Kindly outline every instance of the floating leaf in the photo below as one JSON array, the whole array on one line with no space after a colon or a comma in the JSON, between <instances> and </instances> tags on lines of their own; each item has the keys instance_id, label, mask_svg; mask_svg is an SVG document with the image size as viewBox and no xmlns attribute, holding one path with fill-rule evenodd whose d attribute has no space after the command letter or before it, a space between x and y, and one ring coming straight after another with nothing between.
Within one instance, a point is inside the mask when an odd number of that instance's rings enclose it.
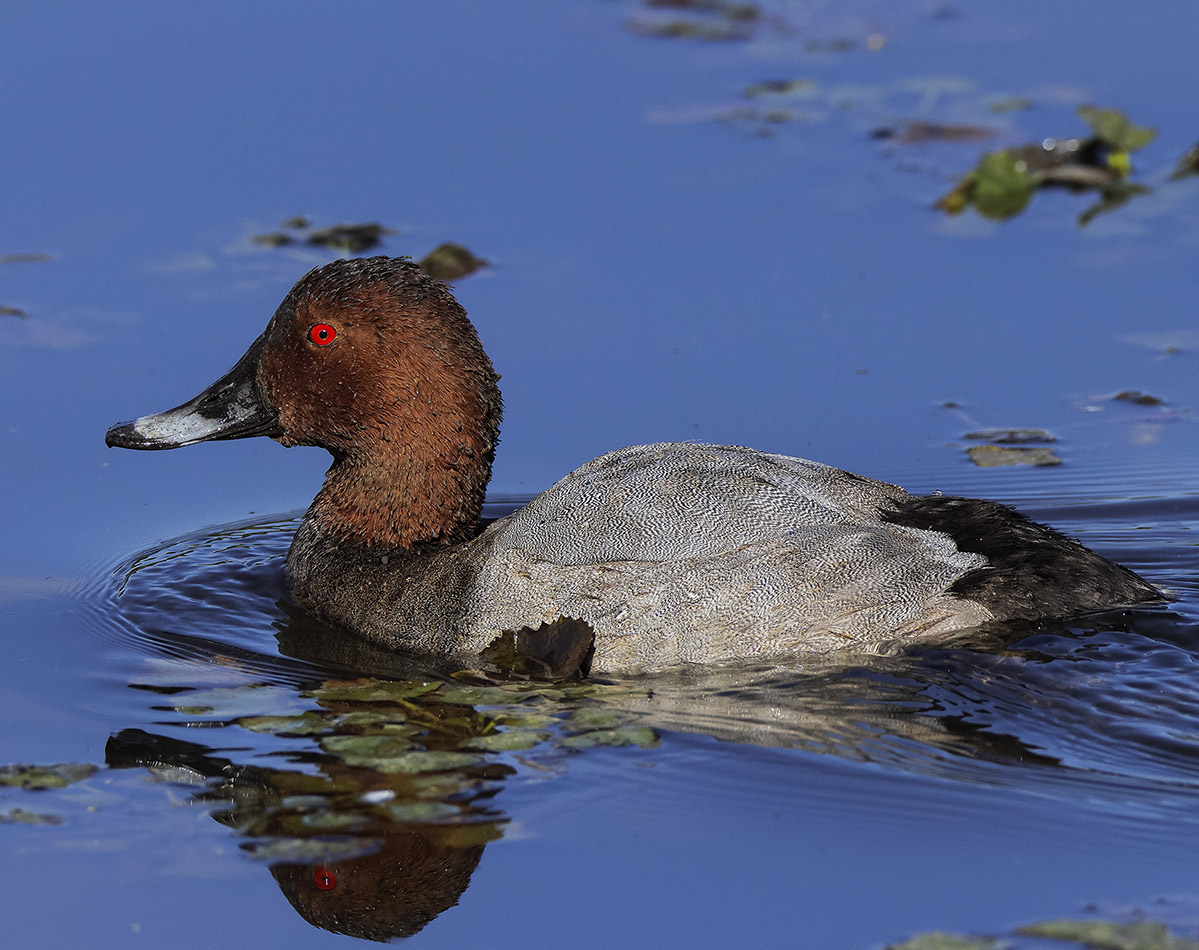
<instances>
[{"instance_id":1,"label":"floating leaf","mask_svg":"<svg viewBox=\"0 0 1199 950\"><path fill-rule=\"evenodd\" d=\"M45 253L31 252L18 252L0 255L0 263L20 263L43 262L49 262L54 260L53 256Z\"/></svg>"},{"instance_id":2,"label":"floating leaf","mask_svg":"<svg viewBox=\"0 0 1199 950\"><path fill-rule=\"evenodd\" d=\"M743 95L748 98L757 98L765 96L791 96L801 93L808 93L813 92L819 88L818 84L815 80L804 78L799 79L765 81L752 84L743 90Z\"/></svg>"},{"instance_id":3,"label":"floating leaf","mask_svg":"<svg viewBox=\"0 0 1199 950\"><path fill-rule=\"evenodd\" d=\"M410 751L414 748L414 743L406 737L386 735L329 735L320 740L321 749L339 757L348 765L374 767L381 759L392 759Z\"/></svg>"},{"instance_id":4,"label":"floating leaf","mask_svg":"<svg viewBox=\"0 0 1199 950\"><path fill-rule=\"evenodd\" d=\"M54 765L42 766L16 764L0 767L0 786L11 786L31 790L42 790L62 788L87 778L96 772L96 766L84 763L63 763Z\"/></svg>"},{"instance_id":5,"label":"floating leaf","mask_svg":"<svg viewBox=\"0 0 1199 950\"><path fill-rule=\"evenodd\" d=\"M1000 114L1016 111L1029 110L1033 108L1034 104L1032 100L1028 98L1019 96L1011 96L998 99L990 103L989 108L993 113Z\"/></svg>"},{"instance_id":6,"label":"floating leaf","mask_svg":"<svg viewBox=\"0 0 1199 950\"><path fill-rule=\"evenodd\" d=\"M1164 400L1158 397L1144 393L1138 390L1125 390L1119 392L1112 396L1112 400L1125 402L1136 405L1149 406L1158 406L1164 404Z\"/></svg>"},{"instance_id":7,"label":"floating leaf","mask_svg":"<svg viewBox=\"0 0 1199 950\"><path fill-rule=\"evenodd\" d=\"M474 256L472 252L461 244L447 242L438 246L418 262L418 266L429 276L445 281L453 281L469 275L489 265L488 261Z\"/></svg>"},{"instance_id":8,"label":"floating leaf","mask_svg":"<svg viewBox=\"0 0 1199 950\"><path fill-rule=\"evenodd\" d=\"M1144 921L1131 924L1121 924L1104 920L1054 919L1018 928L1016 932L1025 935L1081 943L1096 950L1199 950L1199 941L1172 937L1168 928L1163 924L1150 921Z\"/></svg>"},{"instance_id":9,"label":"floating leaf","mask_svg":"<svg viewBox=\"0 0 1199 950\"><path fill-rule=\"evenodd\" d=\"M1061 464L1062 459L1049 449L1041 447L1011 447L992 445L968 447L967 454L973 463L981 467L991 467L1020 465L1037 466L1051 466Z\"/></svg>"},{"instance_id":10,"label":"floating leaf","mask_svg":"<svg viewBox=\"0 0 1199 950\"><path fill-rule=\"evenodd\" d=\"M1199 173L1199 145L1191 147L1179 160L1174 170L1170 176L1170 180L1179 180Z\"/></svg>"},{"instance_id":11,"label":"floating leaf","mask_svg":"<svg viewBox=\"0 0 1199 950\"><path fill-rule=\"evenodd\" d=\"M339 735L328 736L321 740L321 747L326 751L339 757L348 765L370 768L385 774L416 774L458 769L479 763L481 759L476 754L451 751L429 751L413 748L413 743L406 738L386 735L369 735L365 736Z\"/></svg>"},{"instance_id":12,"label":"floating leaf","mask_svg":"<svg viewBox=\"0 0 1199 950\"><path fill-rule=\"evenodd\" d=\"M1035 181L1028 173L1026 165L1016 157L1010 149L985 155L974 174L972 196L976 208L983 216L994 219L1002 219L1013 216L1023 210L1030 200L1035 189Z\"/></svg>"},{"instance_id":13,"label":"floating leaf","mask_svg":"<svg viewBox=\"0 0 1199 950\"><path fill-rule=\"evenodd\" d=\"M294 243L294 238L290 235L280 232L273 232L261 234L251 236L250 241L252 243L268 247L281 247Z\"/></svg>"},{"instance_id":14,"label":"floating leaf","mask_svg":"<svg viewBox=\"0 0 1199 950\"><path fill-rule=\"evenodd\" d=\"M1050 443L1058 441L1054 435L1046 430L1033 428L1025 429L1014 429L993 428L969 432L964 435L965 440L986 441L999 444Z\"/></svg>"},{"instance_id":15,"label":"floating leaf","mask_svg":"<svg viewBox=\"0 0 1199 950\"><path fill-rule=\"evenodd\" d=\"M395 234L394 230L375 222L357 224L340 224L314 230L307 236L307 244L356 254L376 247L384 235Z\"/></svg>"},{"instance_id":16,"label":"floating leaf","mask_svg":"<svg viewBox=\"0 0 1199 950\"><path fill-rule=\"evenodd\" d=\"M320 687L306 694L319 700L331 702L391 702L418 697L438 689L442 684L438 682L423 681L413 682L397 682L373 679L362 679L353 681L328 681Z\"/></svg>"},{"instance_id":17,"label":"floating leaf","mask_svg":"<svg viewBox=\"0 0 1199 950\"><path fill-rule=\"evenodd\" d=\"M573 711L564 726L568 731L577 732L595 729L608 729L634 721L635 717L630 713L601 706L584 706Z\"/></svg>"},{"instance_id":18,"label":"floating leaf","mask_svg":"<svg viewBox=\"0 0 1199 950\"><path fill-rule=\"evenodd\" d=\"M327 810L304 813L300 818L301 824L306 828L316 831L347 831L364 826L368 823L362 816L350 813L328 811Z\"/></svg>"},{"instance_id":19,"label":"floating leaf","mask_svg":"<svg viewBox=\"0 0 1199 950\"><path fill-rule=\"evenodd\" d=\"M931 932L917 936L898 944L888 944L886 950L992 950L997 946L993 938L978 938L943 932Z\"/></svg>"},{"instance_id":20,"label":"floating leaf","mask_svg":"<svg viewBox=\"0 0 1199 950\"><path fill-rule=\"evenodd\" d=\"M285 863L306 865L329 864L369 855L378 851L382 843L379 839L359 838L344 838L330 839L297 837L245 842L240 847L254 857L273 864Z\"/></svg>"},{"instance_id":21,"label":"floating leaf","mask_svg":"<svg viewBox=\"0 0 1199 950\"><path fill-rule=\"evenodd\" d=\"M618 728L592 731L577 734L563 739L561 744L565 747L579 749L600 746L637 746L643 748L655 747L658 743L658 736L650 727L629 725Z\"/></svg>"},{"instance_id":22,"label":"floating leaf","mask_svg":"<svg viewBox=\"0 0 1199 950\"><path fill-rule=\"evenodd\" d=\"M548 733L530 730L507 730L488 735L475 737L468 740L463 744L466 748L491 752L527 750L536 746L548 738Z\"/></svg>"},{"instance_id":23,"label":"floating leaf","mask_svg":"<svg viewBox=\"0 0 1199 950\"><path fill-rule=\"evenodd\" d=\"M14 808L7 811L0 812L0 823L12 823L38 825L61 825L62 819L55 815L38 813L19 808Z\"/></svg>"},{"instance_id":24,"label":"floating leaf","mask_svg":"<svg viewBox=\"0 0 1199 950\"><path fill-rule=\"evenodd\" d=\"M314 735L329 731L333 727L327 714L313 710L308 710L301 714L290 716L281 716L263 715L243 717L237 720L237 724L251 731L287 735Z\"/></svg>"},{"instance_id":25,"label":"floating leaf","mask_svg":"<svg viewBox=\"0 0 1199 950\"><path fill-rule=\"evenodd\" d=\"M1122 111L1115 109L1099 108L1088 105L1082 105L1077 108L1077 115L1089 125L1095 137L1113 148L1133 152L1145 146L1157 136L1156 128L1135 126Z\"/></svg>"},{"instance_id":26,"label":"floating leaf","mask_svg":"<svg viewBox=\"0 0 1199 950\"><path fill-rule=\"evenodd\" d=\"M380 806L375 810L397 823L422 822L434 822L459 817L462 813L461 808L449 803L437 801L416 801L412 802L395 802Z\"/></svg>"},{"instance_id":27,"label":"floating leaf","mask_svg":"<svg viewBox=\"0 0 1199 950\"><path fill-rule=\"evenodd\" d=\"M172 707L181 714L190 716L207 715L232 718L261 712L264 707L269 707L291 699L292 694L288 691L262 684L250 684L245 686L190 690L177 695Z\"/></svg>"}]
</instances>

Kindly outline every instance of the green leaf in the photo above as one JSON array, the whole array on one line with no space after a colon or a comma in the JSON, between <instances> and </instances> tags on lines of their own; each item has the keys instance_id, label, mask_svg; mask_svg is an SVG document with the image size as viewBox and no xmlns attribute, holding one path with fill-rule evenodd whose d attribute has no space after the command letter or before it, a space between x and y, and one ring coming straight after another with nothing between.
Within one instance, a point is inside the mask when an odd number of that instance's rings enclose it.
<instances>
[{"instance_id":1,"label":"green leaf","mask_svg":"<svg viewBox=\"0 0 1199 950\"><path fill-rule=\"evenodd\" d=\"M328 715L314 710L310 710L298 715L286 716L263 715L243 717L237 720L237 724L244 728L255 732L288 735L314 735L332 730Z\"/></svg>"},{"instance_id":2,"label":"green leaf","mask_svg":"<svg viewBox=\"0 0 1199 950\"><path fill-rule=\"evenodd\" d=\"M502 751L517 751L526 750L534 747L548 738L548 734L544 732L525 730L509 730L467 740L463 745L467 748L483 751L497 752Z\"/></svg>"},{"instance_id":3,"label":"green leaf","mask_svg":"<svg viewBox=\"0 0 1199 950\"><path fill-rule=\"evenodd\" d=\"M62 819L54 815L37 813L18 808L14 808L5 812L0 812L0 823L10 823L44 825L61 825Z\"/></svg>"},{"instance_id":4,"label":"green leaf","mask_svg":"<svg viewBox=\"0 0 1199 950\"><path fill-rule=\"evenodd\" d=\"M438 689L440 682L396 682L372 679L364 679L355 681L330 681L307 694L321 701L386 702L415 698Z\"/></svg>"},{"instance_id":5,"label":"green leaf","mask_svg":"<svg viewBox=\"0 0 1199 950\"><path fill-rule=\"evenodd\" d=\"M42 766L16 764L0 767L0 786L12 786L30 790L43 790L61 788L89 777L97 771L95 766L83 763L63 763L58 765Z\"/></svg>"},{"instance_id":6,"label":"green leaf","mask_svg":"<svg viewBox=\"0 0 1199 950\"><path fill-rule=\"evenodd\" d=\"M590 731L567 737L561 743L564 747L578 749L605 746L621 747L626 746L637 746L643 748L652 748L658 744L658 736L650 727L627 725L614 729Z\"/></svg>"},{"instance_id":7,"label":"green leaf","mask_svg":"<svg viewBox=\"0 0 1199 950\"><path fill-rule=\"evenodd\" d=\"M1095 137L1114 148L1133 152L1145 146L1156 137L1157 132L1155 128L1135 126L1121 110L1107 109L1086 105L1078 106L1077 115L1089 125Z\"/></svg>"},{"instance_id":8,"label":"green leaf","mask_svg":"<svg viewBox=\"0 0 1199 950\"><path fill-rule=\"evenodd\" d=\"M996 945L992 938L978 938L937 931L918 935L902 943L887 945L887 950L992 950Z\"/></svg>"},{"instance_id":9,"label":"green leaf","mask_svg":"<svg viewBox=\"0 0 1199 950\"><path fill-rule=\"evenodd\" d=\"M973 175L972 200L979 213L988 218L1000 220L1010 217L1022 211L1031 198L1036 186L1036 181L1028 172L1026 164L1009 149L985 155Z\"/></svg>"},{"instance_id":10,"label":"green leaf","mask_svg":"<svg viewBox=\"0 0 1199 950\"><path fill-rule=\"evenodd\" d=\"M1097 950L1196 950L1199 946L1196 941L1172 937L1167 927L1161 923L1146 921L1130 924L1121 924L1104 920L1053 919L1018 928L1016 932L1025 935L1080 943Z\"/></svg>"}]
</instances>

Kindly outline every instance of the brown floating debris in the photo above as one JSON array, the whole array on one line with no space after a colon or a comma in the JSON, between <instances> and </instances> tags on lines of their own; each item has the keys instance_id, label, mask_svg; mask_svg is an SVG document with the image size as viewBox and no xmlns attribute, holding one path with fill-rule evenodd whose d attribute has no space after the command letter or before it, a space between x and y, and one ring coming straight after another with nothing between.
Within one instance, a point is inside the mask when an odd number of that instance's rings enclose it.
<instances>
[{"instance_id":1,"label":"brown floating debris","mask_svg":"<svg viewBox=\"0 0 1199 950\"><path fill-rule=\"evenodd\" d=\"M0 256L0 263L48 262L54 259L52 255L44 253L8 253Z\"/></svg>"},{"instance_id":2,"label":"brown floating debris","mask_svg":"<svg viewBox=\"0 0 1199 950\"><path fill-rule=\"evenodd\" d=\"M375 222L359 224L347 224L335 225L311 231L307 237L307 244L358 253L376 247L380 242L383 235L396 233L393 230Z\"/></svg>"},{"instance_id":3,"label":"brown floating debris","mask_svg":"<svg viewBox=\"0 0 1199 950\"><path fill-rule=\"evenodd\" d=\"M986 126L935 122L916 120L898 128L887 127L876 130L871 136L877 139L888 140L902 145L923 144L931 142L970 143L982 141L992 137L996 134L994 129Z\"/></svg>"},{"instance_id":4,"label":"brown floating debris","mask_svg":"<svg viewBox=\"0 0 1199 950\"><path fill-rule=\"evenodd\" d=\"M250 238L251 242L257 244L269 247L278 247L291 244L294 240L293 236L280 232L273 232L264 234L255 235Z\"/></svg>"},{"instance_id":5,"label":"brown floating debris","mask_svg":"<svg viewBox=\"0 0 1199 950\"><path fill-rule=\"evenodd\" d=\"M441 244L418 262L418 266L429 275L440 280L452 281L468 275L489 265L488 261L475 257L469 249L462 245L450 242Z\"/></svg>"},{"instance_id":6,"label":"brown floating debris","mask_svg":"<svg viewBox=\"0 0 1199 950\"><path fill-rule=\"evenodd\" d=\"M1164 404L1164 400L1158 397L1144 393L1138 390L1125 390L1115 394L1111 398L1115 401L1121 401L1136 405L1147 406L1156 406Z\"/></svg>"},{"instance_id":7,"label":"brown floating debris","mask_svg":"<svg viewBox=\"0 0 1199 950\"><path fill-rule=\"evenodd\" d=\"M972 446L967 449L967 455L974 464L981 467L990 467L1024 465L1031 466L1050 466L1062 464L1062 459L1047 447L1018 447L994 445Z\"/></svg>"},{"instance_id":8,"label":"brown floating debris","mask_svg":"<svg viewBox=\"0 0 1199 950\"><path fill-rule=\"evenodd\" d=\"M1057 441L1056 437L1048 431L1043 429L1029 428L1020 429L1012 428L990 428L966 433L963 437L968 440L989 442L999 444L1050 443Z\"/></svg>"},{"instance_id":9,"label":"brown floating debris","mask_svg":"<svg viewBox=\"0 0 1199 950\"><path fill-rule=\"evenodd\" d=\"M28 317L28 315L25 311L12 307L0 305L0 316L11 316L21 318L23 319Z\"/></svg>"}]
</instances>

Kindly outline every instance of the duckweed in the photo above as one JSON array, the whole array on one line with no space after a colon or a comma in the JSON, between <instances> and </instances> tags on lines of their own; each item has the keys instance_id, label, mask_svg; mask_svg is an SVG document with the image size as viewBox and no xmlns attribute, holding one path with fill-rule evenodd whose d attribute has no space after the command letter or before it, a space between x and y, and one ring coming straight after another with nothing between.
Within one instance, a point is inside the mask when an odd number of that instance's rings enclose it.
<instances>
[{"instance_id":1,"label":"duckweed","mask_svg":"<svg viewBox=\"0 0 1199 950\"><path fill-rule=\"evenodd\" d=\"M83 763L63 763L54 765L42 766L17 764L0 767L0 786L10 786L30 790L45 790L62 788L90 777L98 770L94 765Z\"/></svg>"},{"instance_id":2,"label":"duckweed","mask_svg":"<svg viewBox=\"0 0 1199 950\"><path fill-rule=\"evenodd\" d=\"M1125 924L1105 920L1066 919L1053 919L1018 928L1015 933L1077 943L1096 950L1199 950L1199 941L1174 937L1163 923L1148 921Z\"/></svg>"}]
</instances>

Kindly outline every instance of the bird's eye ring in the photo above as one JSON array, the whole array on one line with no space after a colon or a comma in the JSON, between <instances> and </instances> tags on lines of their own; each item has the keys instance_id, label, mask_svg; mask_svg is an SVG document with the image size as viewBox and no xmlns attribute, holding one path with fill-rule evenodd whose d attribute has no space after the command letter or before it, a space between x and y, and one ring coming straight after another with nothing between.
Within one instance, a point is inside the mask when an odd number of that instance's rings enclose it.
<instances>
[{"instance_id":1,"label":"bird's eye ring","mask_svg":"<svg viewBox=\"0 0 1199 950\"><path fill-rule=\"evenodd\" d=\"M308 337L311 342L318 346L326 346L333 342L337 335L336 329L329 324L315 324L308 332Z\"/></svg>"}]
</instances>

